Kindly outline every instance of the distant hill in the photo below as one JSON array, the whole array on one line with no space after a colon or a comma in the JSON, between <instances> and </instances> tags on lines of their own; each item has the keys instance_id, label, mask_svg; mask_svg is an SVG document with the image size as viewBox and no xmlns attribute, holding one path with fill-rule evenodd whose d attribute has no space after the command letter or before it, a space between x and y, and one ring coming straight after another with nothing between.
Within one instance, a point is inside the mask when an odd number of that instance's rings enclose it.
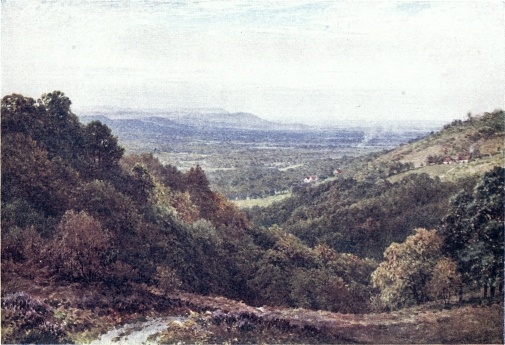
<instances>
[{"instance_id":1,"label":"distant hill","mask_svg":"<svg viewBox=\"0 0 505 345\"><path fill-rule=\"evenodd\" d=\"M95 121L99 121L111 128L119 137L125 140L129 140L141 138L147 138L159 135L168 135L172 137L190 135L195 131L195 127L179 123L176 122L167 118L159 117L124 118L113 118L103 115L88 115L86 116L79 116L81 121L86 124Z\"/></svg>"},{"instance_id":2,"label":"distant hill","mask_svg":"<svg viewBox=\"0 0 505 345\"><path fill-rule=\"evenodd\" d=\"M137 111L128 110L124 111L115 111L107 110L103 112L93 112L83 113L80 117L83 122L88 122L97 119L108 124L112 124L111 121L138 120L145 124L155 123L164 127L170 127L176 129L183 129L183 127L177 127L177 125L188 126L197 129L224 129L229 128L233 129L254 130L307 130L313 127L302 124L283 124L262 119L254 114L241 112L231 113L218 109L210 109L208 110L170 111L164 112L155 110Z\"/></svg>"},{"instance_id":3,"label":"distant hill","mask_svg":"<svg viewBox=\"0 0 505 345\"><path fill-rule=\"evenodd\" d=\"M301 124L282 124L262 119L251 113L238 112L236 113L199 113L177 114L170 116L171 119L180 123L197 127L227 128L257 130L298 130L309 129L312 127Z\"/></svg>"}]
</instances>

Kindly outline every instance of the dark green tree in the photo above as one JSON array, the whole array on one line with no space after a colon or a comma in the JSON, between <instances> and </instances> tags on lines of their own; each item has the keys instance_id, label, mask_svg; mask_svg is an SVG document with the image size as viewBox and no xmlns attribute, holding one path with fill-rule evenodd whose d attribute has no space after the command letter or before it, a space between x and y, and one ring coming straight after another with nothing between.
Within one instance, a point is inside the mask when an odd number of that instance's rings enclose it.
<instances>
[{"instance_id":1,"label":"dark green tree","mask_svg":"<svg viewBox=\"0 0 505 345\"><path fill-rule=\"evenodd\" d=\"M17 94L14 94L3 97L1 105L1 114L2 112L1 122L2 134L18 132L23 133L36 139L41 136L42 120L42 114L44 110L40 108L34 99L26 97Z\"/></svg>"},{"instance_id":2,"label":"dark green tree","mask_svg":"<svg viewBox=\"0 0 505 345\"><path fill-rule=\"evenodd\" d=\"M476 283L484 288L483 292L484 298L488 297L488 290L491 297L495 296L496 288L503 291L503 262L504 240L504 187L505 169L501 167L497 167L485 174L470 194L464 190L451 199L452 208L448 216L444 217L441 233L444 239L443 250L457 262L459 271L465 283Z\"/></svg>"},{"instance_id":3,"label":"dark green tree","mask_svg":"<svg viewBox=\"0 0 505 345\"><path fill-rule=\"evenodd\" d=\"M42 95L38 102L39 108L45 113L43 118L44 126L44 133L40 138L36 138L38 141L44 143L45 147L48 151L50 157L59 156L72 162L74 166L81 157L84 143L82 127L77 116L70 110L71 101L63 92L57 91Z\"/></svg>"},{"instance_id":4,"label":"dark green tree","mask_svg":"<svg viewBox=\"0 0 505 345\"><path fill-rule=\"evenodd\" d=\"M119 169L118 163L124 153L124 149L118 145L118 141L116 137L112 135L110 128L98 121L91 121L84 129L84 145L85 159L88 164L87 170L96 178L102 178L111 173L111 170L117 173Z\"/></svg>"}]
</instances>

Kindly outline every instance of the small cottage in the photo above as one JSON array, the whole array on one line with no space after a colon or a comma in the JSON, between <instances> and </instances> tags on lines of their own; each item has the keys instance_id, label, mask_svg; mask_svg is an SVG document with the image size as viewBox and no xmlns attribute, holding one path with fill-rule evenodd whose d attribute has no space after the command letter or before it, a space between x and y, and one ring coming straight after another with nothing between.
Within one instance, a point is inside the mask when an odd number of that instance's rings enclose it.
<instances>
[{"instance_id":1,"label":"small cottage","mask_svg":"<svg viewBox=\"0 0 505 345\"><path fill-rule=\"evenodd\" d=\"M310 175L312 176L308 176L304 179L304 183L312 183L317 181L318 179L317 175Z\"/></svg>"}]
</instances>

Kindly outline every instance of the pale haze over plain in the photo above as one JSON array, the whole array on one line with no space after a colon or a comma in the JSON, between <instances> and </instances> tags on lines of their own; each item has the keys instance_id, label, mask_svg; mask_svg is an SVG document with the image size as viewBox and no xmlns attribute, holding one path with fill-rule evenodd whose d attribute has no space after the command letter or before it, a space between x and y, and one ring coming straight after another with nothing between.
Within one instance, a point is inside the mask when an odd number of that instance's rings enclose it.
<instances>
[{"instance_id":1,"label":"pale haze over plain","mask_svg":"<svg viewBox=\"0 0 505 345\"><path fill-rule=\"evenodd\" d=\"M18 93L35 98L53 90L62 90L72 101L73 112L106 109L148 109L220 108L232 112L250 112L264 119L283 122L299 122L319 125L351 120L358 121L412 119L443 123L466 116L469 111L475 114L504 107L505 72L504 2L472 1L428 2L357 2L272 0L194 1L23 1L2 0L2 35L1 39L2 95Z\"/></svg>"}]
</instances>

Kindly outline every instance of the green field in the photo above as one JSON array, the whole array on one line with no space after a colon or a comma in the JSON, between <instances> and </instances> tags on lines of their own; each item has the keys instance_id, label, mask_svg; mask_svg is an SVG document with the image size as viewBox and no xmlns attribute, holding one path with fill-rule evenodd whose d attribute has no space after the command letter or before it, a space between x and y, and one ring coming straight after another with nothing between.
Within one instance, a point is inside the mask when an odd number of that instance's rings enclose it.
<instances>
[{"instance_id":1,"label":"green field","mask_svg":"<svg viewBox=\"0 0 505 345\"><path fill-rule=\"evenodd\" d=\"M231 200L237 207L242 208L250 208L255 206L264 207L271 205L272 203L280 201L287 198L291 196L291 195L290 191L289 193L281 194L276 195L263 198L252 199L244 200Z\"/></svg>"}]
</instances>

